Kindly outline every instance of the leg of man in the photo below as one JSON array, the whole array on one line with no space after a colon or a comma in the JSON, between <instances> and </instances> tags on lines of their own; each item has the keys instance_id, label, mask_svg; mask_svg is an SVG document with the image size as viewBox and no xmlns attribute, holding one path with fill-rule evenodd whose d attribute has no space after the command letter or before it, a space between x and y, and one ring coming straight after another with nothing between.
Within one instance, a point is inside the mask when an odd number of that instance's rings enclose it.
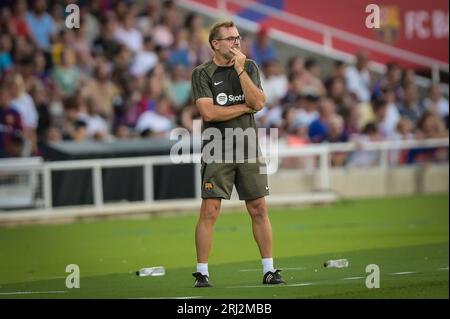
<instances>
[{"instance_id":1,"label":"leg of man","mask_svg":"<svg viewBox=\"0 0 450 319\"><path fill-rule=\"evenodd\" d=\"M272 258L272 229L268 214L266 203L264 196L256 199L250 200L246 200L247 209L251 217L252 221L252 228L254 237L256 241L262 258Z\"/></svg>"},{"instance_id":2,"label":"leg of man","mask_svg":"<svg viewBox=\"0 0 450 319\"><path fill-rule=\"evenodd\" d=\"M197 272L193 273L193 275L196 279L194 287L212 287L209 282L208 259L210 253L215 222L218 216L220 211L221 199L215 198L211 198L207 199L203 199L200 211L200 214L195 233L197 257Z\"/></svg>"},{"instance_id":3,"label":"leg of man","mask_svg":"<svg viewBox=\"0 0 450 319\"><path fill-rule=\"evenodd\" d=\"M221 203L221 199L217 198L208 198L202 200L199 219L196 228L195 237L196 241L197 261L199 263L207 263L211 248L213 234L213 230L215 222L219 214L220 210Z\"/></svg>"},{"instance_id":4,"label":"leg of man","mask_svg":"<svg viewBox=\"0 0 450 319\"><path fill-rule=\"evenodd\" d=\"M259 248L262 259L263 271L263 284L280 284L285 283L280 274L281 270L277 270L273 268L272 247L272 229L268 214L265 197L260 197L253 200L246 200L246 205L252 220L252 224L253 234Z\"/></svg>"}]
</instances>

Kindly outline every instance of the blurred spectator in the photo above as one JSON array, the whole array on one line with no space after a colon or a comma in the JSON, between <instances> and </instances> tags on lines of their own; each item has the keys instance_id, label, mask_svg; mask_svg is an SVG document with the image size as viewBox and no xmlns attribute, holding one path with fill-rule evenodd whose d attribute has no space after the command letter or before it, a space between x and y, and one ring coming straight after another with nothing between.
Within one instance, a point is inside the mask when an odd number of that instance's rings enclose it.
<instances>
[{"instance_id":1,"label":"blurred spectator","mask_svg":"<svg viewBox=\"0 0 450 319\"><path fill-rule=\"evenodd\" d=\"M142 50L138 52L133 60L132 64L130 68L130 73L134 76L142 76L150 70L156 65L158 61L158 57L155 52L154 42L150 36L146 36L144 39L144 45Z\"/></svg>"},{"instance_id":2,"label":"blurred spectator","mask_svg":"<svg viewBox=\"0 0 450 319\"><path fill-rule=\"evenodd\" d=\"M11 97L9 91L11 84L1 83L0 86L0 157L20 157L22 154L22 148L24 141L23 136L24 130L20 114L12 108Z\"/></svg>"},{"instance_id":3,"label":"blurred spectator","mask_svg":"<svg viewBox=\"0 0 450 319\"><path fill-rule=\"evenodd\" d=\"M212 59L212 52L209 46L209 44L205 44L201 39L201 35L198 33L194 33L190 35L189 46L189 59L192 66L195 67L203 63L208 60ZM241 49L242 47L242 41L241 43Z\"/></svg>"},{"instance_id":4,"label":"blurred spectator","mask_svg":"<svg viewBox=\"0 0 450 319\"><path fill-rule=\"evenodd\" d=\"M87 139L87 131L86 129L87 125L80 115L77 98L71 97L66 99L64 105L65 117L62 134L64 140L68 140L72 141L81 142Z\"/></svg>"},{"instance_id":5,"label":"blurred spectator","mask_svg":"<svg viewBox=\"0 0 450 319\"><path fill-rule=\"evenodd\" d=\"M117 52L118 52L119 48L119 44L114 36L115 28L115 22L114 18L107 18L103 17L101 21L101 31L98 37L94 40L92 48L92 54L94 57L103 56L110 61Z\"/></svg>"},{"instance_id":6,"label":"blurred spectator","mask_svg":"<svg viewBox=\"0 0 450 319\"><path fill-rule=\"evenodd\" d=\"M109 132L108 124L102 116L100 115L97 98L93 96L88 96L86 99L86 103L87 113L83 114L80 114L80 118L86 123L86 132L87 138L95 140L105 140L108 138Z\"/></svg>"},{"instance_id":7,"label":"blurred spectator","mask_svg":"<svg viewBox=\"0 0 450 319\"><path fill-rule=\"evenodd\" d=\"M321 143L325 140L329 133L330 127L330 123L334 116L336 115L334 102L328 98L324 98L320 100L319 109L319 117L310 124L308 133L310 140L314 143Z\"/></svg>"},{"instance_id":8,"label":"blurred spectator","mask_svg":"<svg viewBox=\"0 0 450 319\"><path fill-rule=\"evenodd\" d=\"M35 104L38 118L38 121L36 130L38 142L45 140L45 134L48 129L52 124L52 119L51 115L49 111L48 100L48 96L47 96L45 87L39 82L35 82L30 92L30 94Z\"/></svg>"},{"instance_id":9,"label":"blurred spectator","mask_svg":"<svg viewBox=\"0 0 450 319\"><path fill-rule=\"evenodd\" d=\"M14 42L12 52L12 56L13 60L16 65L17 68L20 68L23 61L29 60L29 59L33 54L35 50L35 48L31 42L27 41L27 39L22 36L18 36L17 38L14 38Z\"/></svg>"},{"instance_id":10,"label":"blurred spectator","mask_svg":"<svg viewBox=\"0 0 450 319\"><path fill-rule=\"evenodd\" d=\"M142 133L146 134L149 129L151 137L157 137L168 136L171 130L174 126L173 122L169 115L170 113L170 102L164 98L160 98L156 104L156 110L152 111L149 110L142 113L139 117L136 126L136 131L142 134Z\"/></svg>"},{"instance_id":11,"label":"blurred spectator","mask_svg":"<svg viewBox=\"0 0 450 319\"><path fill-rule=\"evenodd\" d=\"M11 6L0 6L0 31L4 32L8 34L13 35L15 32L15 28L13 20L13 18L11 10Z\"/></svg>"},{"instance_id":12,"label":"blurred spectator","mask_svg":"<svg viewBox=\"0 0 450 319\"><path fill-rule=\"evenodd\" d=\"M33 70L33 75L34 77L33 82L39 82L43 84L45 90L49 89L51 84L51 78L45 57L44 53L41 51L37 51L34 56L34 58L32 62Z\"/></svg>"},{"instance_id":13,"label":"blurred spectator","mask_svg":"<svg viewBox=\"0 0 450 319\"><path fill-rule=\"evenodd\" d=\"M266 105L277 105L286 94L287 93L288 85L287 77L283 72L281 66L278 61L274 60L269 60L264 63L262 69L263 75L261 78L261 84L264 90L266 97Z\"/></svg>"},{"instance_id":14,"label":"blurred spectator","mask_svg":"<svg viewBox=\"0 0 450 319\"><path fill-rule=\"evenodd\" d=\"M13 60L11 55L12 45L12 39L10 35L6 33L0 35L0 77L5 73L9 71L13 68L14 65Z\"/></svg>"},{"instance_id":15,"label":"blurred spectator","mask_svg":"<svg viewBox=\"0 0 450 319\"><path fill-rule=\"evenodd\" d=\"M389 89L393 91L395 95L395 103L403 98L403 90L401 84L402 70L398 64L394 62L389 62L386 66L387 71L385 76L379 81L375 85L373 89L372 94L382 94L383 90Z\"/></svg>"},{"instance_id":16,"label":"blurred spectator","mask_svg":"<svg viewBox=\"0 0 450 319\"><path fill-rule=\"evenodd\" d=\"M173 19L173 14L169 14L168 12L164 12L160 22L155 27L153 32L153 36L155 44L162 47L167 48L171 47L174 41L174 36L170 27L175 23L170 20Z\"/></svg>"},{"instance_id":17,"label":"blurred spectator","mask_svg":"<svg viewBox=\"0 0 450 319\"><path fill-rule=\"evenodd\" d=\"M65 97L69 97L73 95L79 84L80 78L80 73L78 68L76 64L76 57L74 52L70 49L64 49L61 54L61 66L56 66L53 70L52 77L56 84L61 88L63 92Z\"/></svg>"},{"instance_id":18,"label":"blurred spectator","mask_svg":"<svg viewBox=\"0 0 450 319\"><path fill-rule=\"evenodd\" d=\"M335 102L336 108L337 113L342 115L346 113L355 102L351 96L346 88L345 84L345 80L341 77L336 76L330 79L328 83L328 87L327 92L328 96Z\"/></svg>"},{"instance_id":19,"label":"blurred spectator","mask_svg":"<svg viewBox=\"0 0 450 319\"><path fill-rule=\"evenodd\" d=\"M335 143L339 143L347 142L348 138L344 130L344 123L343 119L340 115L336 114L335 114L330 119L328 132L324 140L326 142Z\"/></svg>"},{"instance_id":20,"label":"blurred spectator","mask_svg":"<svg viewBox=\"0 0 450 319\"><path fill-rule=\"evenodd\" d=\"M58 128L51 126L49 127L48 127L46 131L45 142L44 144L47 145L54 143L57 143L62 141L62 137L61 132Z\"/></svg>"},{"instance_id":21,"label":"blurred spectator","mask_svg":"<svg viewBox=\"0 0 450 319\"><path fill-rule=\"evenodd\" d=\"M373 166L379 163L380 159L380 151L363 150L364 144L367 142L376 142L381 140L381 139L378 133L378 129L375 123L368 123L363 129L361 135L356 136L353 140L357 146L357 150L350 154L348 159L346 165L351 166L364 167L368 167Z\"/></svg>"},{"instance_id":22,"label":"blurred spectator","mask_svg":"<svg viewBox=\"0 0 450 319\"><path fill-rule=\"evenodd\" d=\"M445 127L444 123L441 118L437 115L429 111L425 111L420 118L418 122L416 134L416 138L420 139L435 138L439 138L448 137L448 132Z\"/></svg>"},{"instance_id":23,"label":"blurred spectator","mask_svg":"<svg viewBox=\"0 0 450 319\"><path fill-rule=\"evenodd\" d=\"M81 21L80 28L75 28L74 37L73 42L71 47L73 48L77 56L78 67L86 73L90 73L90 72L94 65L94 61L91 55L91 45L88 40L85 33L85 26Z\"/></svg>"},{"instance_id":24,"label":"blurred spectator","mask_svg":"<svg viewBox=\"0 0 450 319\"><path fill-rule=\"evenodd\" d=\"M396 127L396 132L394 136L393 137L394 140L407 140L414 139L413 128L414 128L413 124L408 118L404 117L403 117L401 118L400 118L398 123Z\"/></svg>"},{"instance_id":25,"label":"blurred spectator","mask_svg":"<svg viewBox=\"0 0 450 319\"><path fill-rule=\"evenodd\" d=\"M98 36L99 34L99 22L96 16L90 12L93 12L92 7L92 2L85 1L87 2L81 2L79 6L80 8L80 15L81 19L80 24L80 28L81 26L84 28L84 32L85 38L90 47Z\"/></svg>"},{"instance_id":26,"label":"blurred spectator","mask_svg":"<svg viewBox=\"0 0 450 319\"><path fill-rule=\"evenodd\" d=\"M49 13L51 16L54 22L55 30L55 34L57 34L67 29L65 25L65 18L64 20L65 9L62 3L58 2L53 2L49 11Z\"/></svg>"},{"instance_id":27,"label":"blurred spectator","mask_svg":"<svg viewBox=\"0 0 450 319\"><path fill-rule=\"evenodd\" d=\"M55 35L57 31L55 23L52 17L46 12L47 6L47 0L37 0L33 2L32 11L29 11L26 16L27 25L29 26L33 38L39 48L45 51L49 51L51 46L51 38Z\"/></svg>"},{"instance_id":28,"label":"blurred spectator","mask_svg":"<svg viewBox=\"0 0 450 319\"><path fill-rule=\"evenodd\" d=\"M96 66L94 72L94 78L89 81L83 90L83 92L86 96L90 96L94 98L96 102L96 111L104 117L111 128L115 117L115 107L119 107L122 100L119 88L111 81L111 66L105 61L99 61Z\"/></svg>"},{"instance_id":29,"label":"blurred spectator","mask_svg":"<svg viewBox=\"0 0 450 319\"><path fill-rule=\"evenodd\" d=\"M298 110L295 121L296 125L308 127L310 126L312 122L316 121L319 117L319 112L318 112L320 100L319 96L309 95L303 96L299 96L297 100L297 104Z\"/></svg>"},{"instance_id":30,"label":"blurred spectator","mask_svg":"<svg viewBox=\"0 0 450 319\"><path fill-rule=\"evenodd\" d=\"M443 118L446 124L448 130L449 106L449 102L442 94L441 87L437 84L432 84L429 89L427 96L424 101L424 105L426 109L433 113L438 115Z\"/></svg>"},{"instance_id":31,"label":"blurred spectator","mask_svg":"<svg viewBox=\"0 0 450 319\"><path fill-rule=\"evenodd\" d=\"M397 124L400 118L400 114L395 104L395 94L392 90L388 89L384 89L382 92L374 93L372 97L372 106L375 118L380 134L385 138L389 138L395 134Z\"/></svg>"},{"instance_id":32,"label":"blurred spectator","mask_svg":"<svg viewBox=\"0 0 450 319\"><path fill-rule=\"evenodd\" d=\"M264 26L261 26L256 36L256 38L251 48L251 56L255 61L258 65L262 65L268 61L278 60L278 56L274 47L271 43L268 35L269 31L268 27Z\"/></svg>"},{"instance_id":33,"label":"blurred spectator","mask_svg":"<svg viewBox=\"0 0 450 319\"><path fill-rule=\"evenodd\" d=\"M172 67L170 80L168 82L168 89L171 93L172 99L173 97L174 106L176 110L180 110L188 101L190 97L191 91L191 86L190 77L186 68L182 64L177 64Z\"/></svg>"},{"instance_id":34,"label":"blurred spectator","mask_svg":"<svg viewBox=\"0 0 450 319\"><path fill-rule=\"evenodd\" d=\"M114 138L117 140L124 140L131 139L132 137L132 133L131 135L130 129L127 125L123 123L119 123L114 129Z\"/></svg>"},{"instance_id":35,"label":"blurred spectator","mask_svg":"<svg viewBox=\"0 0 450 319\"><path fill-rule=\"evenodd\" d=\"M344 123L343 119L340 115L336 114L331 119L329 125L329 130L324 142L335 143L344 143L348 141L348 137L345 133L344 127ZM348 154L347 152L332 152L330 155L330 161L332 166L342 166L345 162L347 158Z\"/></svg>"},{"instance_id":36,"label":"blurred spectator","mask_svg":"<svg viewBox=\"0 0 450 319\"><path fill-rule=\"evenodd\" d=\"M324 82L324 84L328 92L330 89L330 87L333 81L337 79L342 81L345 87L346 87L346 73L347 65L345 62L338 60L337 59L334 63L334 67L331 74Z\"/></svg>"},{"instance_id":37,"label":"blurred spectator","mask_svg":"<svg viewBox=\"0 0 450 319\"><path fill-rule=\"evenodd\" d=\"M31 35L29 27L26 20L26 15L28 7L27 2L26 0L17 0L14 5L12 20L14 30L12 34L18 36L22 36L28 39L32 36Z\"/></svg>"},{"instance_id":38,"label":"blurred spectator","mask_svg":"<svg viewBox=\"0 0 450 319\"><path fill-rule=\"evenodd\" d=\"M448 133L442 120L439 116L428 111L425 111L422 115L418 121L415 137L417 139L444 138L448 137ZM407 162L410 163L419 163L436 161L440 161L448 159L448 148L426 148L422 148L409 150Z\"/></svg>"},{"instance_id":39,"label":"blurred spectator","mask_svg":"<svg viewBox=\"0 0 450 319\"><path fill-rule=\"evenodd\" d=\"M16 110L21 116L23 123L25 141L24 148L24 155L27 156L34 154L37 149L37 138L36 131L38 124L38 115L35 104L31 96L26 92L24 80L20 74L13 74L10 79L11 83L10 87L13 99L11 101L12 108Z\"/></svg>"},{"instance_id":40,"label":"blurred spectator","mask_svg":"<svg viewBox=\"0 0 450 319\"><path fill-rule=\"evenodd\" d=\"M116 40L120 43L125 45L134 53L136 53L142 49L143 38L141 32L135 28L135 23L134 16L128 12L123 18L119 26L116 30L114 35Z\"/></svg>"},{"instance_id":41,"label":"blurred spectator","mask_svg":"<svg viewBox=\"0 0 450 319\"><path fill-rule=\"evenodd\" d=\"M370 102L370 97L371 77L368 69L369 59L368 53L364 51L356 53L356 62L355 66L348 66L346 69L346 83L349 90L359 102Z\"/></svg>"},{"instance_id":42,"label":"blurred spectator","mask_svg":"<svg viewBox=\"0 0 450 319\"><path fill-rule=\"evenodd\" d=\"M195 12L192 12L188 13L185 19L184 26L186 30L190 33L191 38L194 36L198 37L198 38L203 45L209 46L209 32L205 26L204 27L204 22L203 17Z\"/></svg>"},{"instance_id":43,"label":"blurred spectator","mask_svg":"<svg viewBox=\"0 0 450 319\"><path fill-rule=\"evenodd\" d=\"M63 65L62 64L61 58L62 56L62 52L66 49L71 49L74 41L74 35L72 30L61 30L54 38L54 40L51 47L51 61L54 67Z\"/></svg>"},{"instance_id":44,"label":"blurred spectator","mask_svg":"<svg viewBox=\"0 0 450 319\"><path fill-rule=\"evenodd\" d=\"M302 57L298 56L293 56L289 58L286 65L286 70L289 78L290 77L293 75L301 74L304 70L304 61Z\"/></svg>"},{"instance_id":45,"label":"blurred spectator","mask_svg":"<svg viewBox=\"0 0 450 319\"><path fill-rule=\"evenodd\" d=\"M200 122L201 124L201 117L199 112L197 108L194 104L187 104L182 108L180 118L180 125L185 128L189 130L188 131L192 133L195 127L194 126L194 120L199 120L195 123Z\"/></svg>"},{"instance_id":46,"label":"blurred spectator","mask_svg":"<svg viewBox=\"0 0 450 319\"><path fill-rule=\"evenodd\" d=\"M405 87L411 84L416 84L416 72L414 71L415 70L410 68L403 71L401 82L402 87Z\"/></svg>"},{"instance_id":47,"label":"blurred spectator","mask_svg":"<svg viewBox=\"0 0 450 319\"><path fill-rule=\"evenodd\" d=\"M178 64L188 68L192 67L191 65L189 48L188 43L188 34L186 30L180 28L180 29L176 30L173 45L171 46L168 61L168 68Z\"/></svg>"},{"instance_id":48,"label":"blurred spectator","mask_svg":"<svg viewBox=\"0 0 450 319\"><path fill-rule=\"evenodd\" d=\"M408 83L404 88L404 98L403 102L399 106L399 111L401 116L406 117L415 125L416 125L419 119L422 115L425 109L423 105L419 99L419 93L416 84Z\"/></svg>"},{"instance_id":49,"label":"blurred spectator","mask_svg":"<svg viewBox=\"0 0 450 319\"><path fill-rule=\"evenodd\" d=\"M311 95L319 97L324 96L326 93L325 87L320 79L320 69L315 59L310 58L305 61L305 66L303 71L299 74L297 74L297 83L299 92L303 95Z\"/></svg>"},{"instance_id":50,"label":"blurred spectator","mask_svg":"<svg viewBox=\"0 0 450 319\"><path fill-rule=\"evenodd\" d=\"M361 130L361 110L358 106L358 105L355 104L350 107L350 109L346 110L345 111L342 115L344 119L344 130L346 135L350 138L354 136L359 134Z\"/></svg>"}]
</instances>

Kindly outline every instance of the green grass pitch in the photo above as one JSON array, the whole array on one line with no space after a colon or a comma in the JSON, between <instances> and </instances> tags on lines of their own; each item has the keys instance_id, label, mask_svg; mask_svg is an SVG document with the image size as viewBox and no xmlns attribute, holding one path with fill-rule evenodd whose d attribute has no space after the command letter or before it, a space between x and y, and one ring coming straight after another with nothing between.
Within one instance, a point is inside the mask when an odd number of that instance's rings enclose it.
<instances>
[{"instance_id":1,"label":"green grass pitch","mask_svg":"<svg viewBox=\"0 0 450 319\"><path fill-rule=\"evenodd\" d=\"M261 284L262 274L258 250L252 236L250 218L244 211L222 214L217 221L209 267L213 288L205 289L193 288L195 265L194 229L198 215L89 221L56 225L36 225L13 228L0 228L0 298L259 298L449 298L449 219L448 194L342 201L333 205L302 208L270 208L270 216L273 226L275 267L281 268L288 285L268 287ZM65 271L68 264L77 264L80 268L80 288L68 289L65 284L68 275ZM368 264L377 264L380 270L380 288L368 289L365 284L368 274L365 270ZM135 273L140 267L165 266L167 275L158 277L137 277ZM351 262L348 268L338 269L323 268L324 260L346 258Z\"/></svg>"}]
</instances>

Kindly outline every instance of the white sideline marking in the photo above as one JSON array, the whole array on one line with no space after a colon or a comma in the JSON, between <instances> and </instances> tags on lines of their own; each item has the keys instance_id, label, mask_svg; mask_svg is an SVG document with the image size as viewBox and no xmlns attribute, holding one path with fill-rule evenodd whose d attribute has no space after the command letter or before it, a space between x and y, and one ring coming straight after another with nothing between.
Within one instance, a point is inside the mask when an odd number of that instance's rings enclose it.
<instances>
[{"instance_id":1,"label":"white sideline marking","mask_svg":"<svg viewBox=\"0 0 450 319\"><path fill-rule=\"evenodd\" d=\"M291 287L306 286L315 285L315 283L301 283L297 284L289 284L285 286Z\"/></svg>"},{"instance_id":2,"label":"white sideline marking","mask_svg":"<svg viewBox=\"0 0 450 319\"><path fill-rule=\"evenodd\" d=\"M283 270L303 270L307 268L304 267L293 267L289 268L279 267ZM260 268L256 269L241 269L238 271L245 272L258 271L262 271L262 269Z\"/></svg>"},{"instance_id":3,"label":"white sideline marking","mask_svg":"<svg viewBox=\"0 0 450 319\"><path fill-rule=\"evenodd\" d=\"M348 277L346 278L341 279L343 280L357 280L367 278L365 277Z\"/></svg>"},{"instance_id":4,"label":"white sideline marking","mask_svg":"<svg viewBox=\"0 0 450 319\"><path fill-rule=\"evenodd\" d=\"M400 275L413 274L417 272L397 272L395 273L391 273L391 275Z\"/></svg>"},{"instance_id":5,"label":"white sideline marking","mask_svg":"<svg viewBox=\"0 0 450 319\"><path fill-rule=\"evenodd\" d=\"M65 276L54 276L52 277L28 277L28 279L34 281L48 280L59 279L63 279L67 277Z\"/></svg>"},{"instance_id":6,"label":"white sideline marking","mask_svg":"<svg viewBox=\"0 0 450 319\"><path fill-rule=\"evenodd\" d=\"M127 298L130 299L190 299L203 298L203 296L184 296L180 297L145 297L131 298Z\"/></svg>"},{"instance_id":7,"label":"white sideline marking","mask_svg":"<svg viewBox=\"0 0 450 319\"><path fill-rule=\"evenodd\" d=\"M226 288L264 288L277 286L280 287L291 287L308 286L316 284L314 283L299 283L297 284L289 284L285 285L281 284L277 285L256 285L238 286L233 286L223 287Z\"/></svg>"},{"instance_id":8,"label":"white sideline marking","mask_svg":"<svg viewBox=\"0 0 450 319\"><path fill-rule=\"evenodd\" d=\"M32 294L52 294L65 293L68 291L34 291L36 292L30 291L19 291L17 292L0 292L0 295L15 295Z\"/></svg>"},{"instance_id":9,"label":"white sideline marking","mask_svg":"<svg viewBox=\"0 0 450 319\"><path fill-rule=\"evenodd\" d=\"M438 270L449 270L449 267L443 267L445 268L441 268Z\"/></svg>"}]
</instances>

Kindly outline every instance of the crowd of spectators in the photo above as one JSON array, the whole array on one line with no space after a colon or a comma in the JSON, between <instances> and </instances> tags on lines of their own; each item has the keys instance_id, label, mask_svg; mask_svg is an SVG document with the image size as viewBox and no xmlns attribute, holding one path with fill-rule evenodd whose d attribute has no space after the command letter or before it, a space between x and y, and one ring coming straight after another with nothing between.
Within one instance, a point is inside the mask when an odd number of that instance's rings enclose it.
<instances>
[{"instance_id":1,"label":"crowd of spectators","mask_svg":"<svg viewBox=\"0 0 450 319\"><path fill-rule=\"evenodd\" d=\"M201 118L191 98L191 69L211 58L212 54L208 41L208 29L202 17L194 12L182 14L174 1L149 0L143 7L132 1L79 1L80 13L80 28L67 29L65 6L72 1L17 0L2 2L0 17L0 157L43 156L47 145L65 140L75 141L98 140L105 141L167 137L172 129L181 126L193 131L193 120ZM291 145L329 142L399 140L448 137L448 122L449 104L438 85L432 85L424 96L420 96L413 69L403 69L397 63L388 63L386 75L376 81L369 70L370 56L362 51L357 53L355 66L336 60L333 71L326 73L314 58L294 55L287 61L281 61L269 37L270 29L262 26L256 35L244 35L240 49L260 66L262 85L267 97L266 107L255 115L260 127L279 129L280 142ZM400 154L404 163L430 159L448 158L448 153L423 151L416 154ZM361 152L358 156L335 156L332 161L337 165L345 163L366 164L372 160Z\"/></svg>"}]
</instances>

